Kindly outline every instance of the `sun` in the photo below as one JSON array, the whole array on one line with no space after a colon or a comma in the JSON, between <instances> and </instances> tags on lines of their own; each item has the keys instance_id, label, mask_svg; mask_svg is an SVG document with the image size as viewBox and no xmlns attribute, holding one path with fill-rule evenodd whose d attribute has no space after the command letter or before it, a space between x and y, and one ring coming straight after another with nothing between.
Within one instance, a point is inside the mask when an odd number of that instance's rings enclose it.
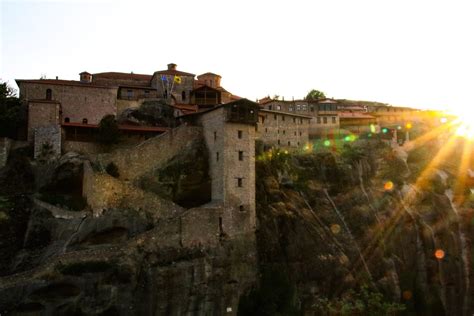
<instances>
[{"instance_id":1,"label":"sun","mask_svg":"<svg viewBox=\"0 0 474 316\"><path fill-rule=\"evenodd\" d=\"M469 110L465 109L459 111L458 110L456 114L457 118L455 126L456 125L457 126L456 133L457 136L464 137L470 139L474 139L474 110L470 109Z\"/></svg>"}]
</instances>

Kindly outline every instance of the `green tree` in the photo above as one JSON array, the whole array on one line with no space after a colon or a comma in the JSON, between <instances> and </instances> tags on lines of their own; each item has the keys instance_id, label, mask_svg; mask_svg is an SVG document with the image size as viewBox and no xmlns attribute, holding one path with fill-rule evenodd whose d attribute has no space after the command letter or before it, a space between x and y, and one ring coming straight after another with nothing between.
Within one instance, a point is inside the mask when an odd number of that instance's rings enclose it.
<instances>
[{"instance_id":1,"label":"green tree","mask_svg":"<svg viewBox=\"0 0 474 316\"><path fill-rule=\"evenodd\" d=\"M103 144L110 145L118 142L120 135L118 125L114 115L105 115L101 120L99 124L98 137L98 141Z\"/></svg>"},{"instance_id":2,"label":"green tree","mask_svg":"<svg viewBox=\"0 0 474 316\"><path fill-rule=\"evenodd\" d=\"M17 138L19 129L26 127L27 115L26 108L22 106L20 101L18 97L16 97L16 91L12 88L5 82L0 82L0 137L4 137Z\"/></svg>"},{"instance_id":3,"label":"green tree","mask_svg":"<svg viewBox=\"0 0 474 316\"><path fill-rule=\"evenodd\" d=\"M324 92L318 90L312 89L313 90L309 91L305 98L305 100L312 100L317 101L317 100L326 98L326 97Z\"/></svg>"}]
</instances>

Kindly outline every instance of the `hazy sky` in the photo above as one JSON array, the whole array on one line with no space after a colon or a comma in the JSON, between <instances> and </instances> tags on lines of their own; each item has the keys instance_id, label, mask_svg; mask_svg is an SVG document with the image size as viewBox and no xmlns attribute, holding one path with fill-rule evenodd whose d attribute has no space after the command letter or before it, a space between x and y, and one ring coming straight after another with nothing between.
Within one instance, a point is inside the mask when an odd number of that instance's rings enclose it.
<instances>
[{"instance_id":1,"label":"hazy sky","mask_svg":"<svg viewBox=\"0 0 474 316\"><path fill-rule=\"evenodd\" d=\"M321 90L331 97L379 101L399 105L442 108L447 107L474 107L472 94L474 82L474 3L469 0L430 1L420 0L348 0L302 1L223 0L115 1L108 0L44 1L0 0L1 20L1 39L0 78L14 84L14 78L38 78L44 73L48 78L77 79L80 71L98 72L113 71L151 74L155 71L164 69L169 62L177 63L179 70L198 74L210 71L222 75L222 86L235 94L252 99L277 94L289 99L302 97L312 88Z\"/></svg>"}]
</instances>

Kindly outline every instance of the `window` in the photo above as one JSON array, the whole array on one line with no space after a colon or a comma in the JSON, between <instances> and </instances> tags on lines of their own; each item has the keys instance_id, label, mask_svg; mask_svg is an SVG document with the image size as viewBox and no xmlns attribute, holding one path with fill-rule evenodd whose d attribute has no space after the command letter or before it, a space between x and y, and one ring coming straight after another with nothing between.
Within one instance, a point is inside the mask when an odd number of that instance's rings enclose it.
<instances>
[{"instance_id":1,"label":"window","mask_svg":"<svg viewBox=\"0 0 474 316\"><path fill-rule=\"evenodd\" d=\"M268 110L272 110L272 105L269 105L268 108Z\"/></svg>"},{"instance_id":2,"label":"window","mask_svg":"<svg viewBox=\"0 0 474 316\"><path fill-rule=\"evenodd\" d=\"M280 140L279 139L277 143L278 143L279 146L280 144Z\"/></svg>"},{"instance_id":3,"label":"window","mask_svg":"<svg viewBox=\"0 0 474 316\"><path fill-rule=\"evenodd\" d=\"M265 132L267 133L268 132L268 128L265 128Z\"/></svg>"},{"instance_id":4,"label":"window","mask_svg":"<svg viewBox=\"0 0 474 316\"><path fill-rule=\"evenodd\" d=\"M296 118L293 118L293 123L296 123Z\"/></svg>"},{"instance_id":5,"label":"window","mask_svg":"<svg viewBox=\"0 0 474 316\"><path fill-rule=\"evenodd\" d=\"M302 132L300 130L299 135L300 136L302 136Z\"/></svg>"},{"instance_id":6,"label":"window","mask_svg":"<svg viewBox=\"0 0 474 316\"><path fill-rule=\"evenodd\" d=\"M279 105L277 105L276 108L276 110L281 110L281 106Z\"/></svg>"},{"instance_id":7,"label":"window","mask_svg":"<svg viewBox=\"0 0 474 316\"><path fill-rule=\"evenodd\" d=\"M303 119L301 117L300 119L300 124L304 123L303 122Z\"/></svg>"},{"instance_id":8,"label":"window","mask_svg":"<svg viewBox=\"0 0 474 316\"><path fill-rule=\"evenodd\" d=\"M240 205L239 208L240 212L244 212L245 210L243 205Z\"/></svg>"},{"instance_id":9,"label":"window","mask_svg":"<svg viewBox=\"0 0 474 316\"><path fill-rule=\"evenodd\" d=\"M284 121L285 121L285 116L284 118L283 114L281 120Z\"/></svg>"},{"instance_id":10,"label":"window","mask_svg":"<svg viewBox=\"0 0 474 316\"><path fill-rule=\"evenodd\" d=\"M278 115L274 114L274 120L277 120L277 116Z\"/></svg>"},{"instance_id":11,"label":"window","mask_svg":"<svg viewBox=\"0 0 474 316\"><path fill-rule=\"evenodd\" d=\"M182 101L185 101L186 99L186 95L185 91L182 91Z\"/></svg>"},{"instance_id":12,"label":"window","mask_svg":"<svg viewBox=\"0 0 474 316\"><path fill-rule=\"evenodd\" d=\"M238 187L242 187L243 185L243 179L241 178L237 178L237 185Z\"/></svg>"},{"instance_id":13,"label":"window","mask_svg":"<svg viewBox=\"0 0 474 316\"><path fill-rule=\"evenodd\" d=\"M298 147L300 144L300 142L297 142Z\"/></svg>"},{"instance_id":14,"label":"window","mask_svg":"<svg viewBox=\"0 0 474 316\"><path fill-rule=\"evenodd\" d=\"M300 105L296 105L296 111L300 111L300 107L302 107Z\"/></svg>"},{"instance_id":15,"label":"window","mask_svg":"<svg viewBox=\"0 0 474 316\"><path fill-rule=\"evenodd\" d=\"M149 90L145 90L144 93L146 98L147 97L149 96Z\"/></svg>"},{"instance_id":16,"label":"window","mask_svg":"<svg viewBox=\"0 0 474 316\"><path fill-rule=\"evenodd\" d=\"M281 133L279 132L281 131L277 130L277 134Z\"/></svg>"},{"instance_id":17,"label":"window","mask_svg":"<svg viewBox=\"0 0 474 316\"><path fill-rule=\"evenodd\" d=\"M243 161L244 155L243 156L243 151L238 151L238 157L239 161Z\"/></svg>"},{"instance_id":18,"label":"window","mask_svg":"<svg viewBox=\"0 0 474 316\"><path fill-rule=\"evenodd\" d=\"M289 106L289 111L292 112L293 110L293 106Z\"/></svg>"},{"instance_id":19,"label":"window","mask_svg":"<svg viewBox=\"0 0 474 316\"><path fill-rule=\"evenodd\" d=\"M88 124L88 121L85 117L82 121L83 124Z\"/></svg>"},{"instance_id":20,"label":"window","mask_svg":"<svg viewBox=\"0 0 474 316\"><path fill-rule=\"evenodd\" d=\"M51 89L47 89L46 92L46 100L52 100L52 91Z\"/></svg>"},{"instance_id":21,"label":"window","mask_svg":"<svg viewBox=\"0 0 474 316\"><path fill-rule=\"evenodd\" d=\"M296 130L294 133L295 137L297 134Z\"/></svg>"},{"instance_id":22,"label":"window","mask_svg":"<svg viewBox=\"0 0 474 316\"><path fill-rule=\"evenodd\" d=\"M216 152L216 161L219 161L219 152Z\"/></svg>"},{"instance_id":23,"label":"window","mask_svg":"<svg viewBox=\"0 0 474 316\"><path fill-rule=\"evenodd\" d=\"M314 112L314 107L312 104L310 107L310 111L313 112Z\"/></svg>"},{"instance_id":24,"label":"window","mask_svg":"<svg viewBox=\"0 0 474 316\"><path fill-rule=\"evenodd\" d=\"M326 124L327 124L327 117L323 117L323 123Z\"/></svg>"},{"instance_id":25,"label":"window","mask_svg":"<svg viewBox=\"0 0 474 316\"><path fill-rule=\"evenodd\" d=\"M317 117L317 124L321 124L321 118L319 117Z\"/></svg>"},{"instance_id":26,"label":"window","mask_svg":"<svg viewBox=\"0 0 474 316\"><path fill-rule=\"evenodd\" d=\"M336 117L332 117L332 123L335 124L336 122Z\"/></svg>"},{"instance_id":27,"label":"window","mask_svg":"<svg viewBox=\"0 0 474 316\"><path fill-rule=\"evenodd\" d=\"M127 90L127 98L132 98L133 96L133 90Z\"/></svg>"},{"instance_id":28,"label":"window","mask_svg":"<svg viewBox=\"0 0 474 316\"><path fill-rule=\"evenodd\" d=\"M289 140L288 142L288 146L291 146L291 142Z\"/></svg>"},{"instance_id":29,"label":"window","mask_svg":"<svg viewBox=\"0 0 474 316\"><path fill-rule=\"evenodd\" d=\"M70 118L68 117L67 116L64 120L64 122L69 123L70 122Z\"/></svg>"},{"instance_id":30,"label":"window","mask_svg":"<svg viewBox=\"0 0 474 316\"><path fill-rule=\"evenodd\" d=\"M283 135L285 135L286 131L284 129L283 131Z\"/></svg>"},{"instance_id":31,"label":"window","mask_svg":"<svg viewBox=\"0 0 474 316\"><path fill-rule=\"evenodd\" d=\"M214 131L214 141L218 140L217 139L217 133L218 132Z\"/></svg>"},{"instance_id":32,"label":"window","mask_svg":"<svg viewBox=\"0 0 474 316\"><path fill-rule=\"evenodd\" d=\"M240 130L238 130L238 139L242 139L243 132Z\"/></svg>"}]
</instances>

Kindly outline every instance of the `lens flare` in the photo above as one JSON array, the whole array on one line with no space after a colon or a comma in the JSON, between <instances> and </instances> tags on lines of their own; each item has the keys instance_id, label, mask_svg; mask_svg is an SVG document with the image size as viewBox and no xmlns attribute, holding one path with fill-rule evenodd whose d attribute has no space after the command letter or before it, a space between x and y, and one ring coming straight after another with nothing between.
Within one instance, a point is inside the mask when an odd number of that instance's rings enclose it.
<instances>
[{"instance_id":1,"label":"lens flare","mask_svg":"<svg viewBox=\"0 0 474 316\"><path fill-rule=\"evenodd\" d=\"M384 183L384 190L387 191L392 191L394 187L394 185L392 181L388 181Z\"/></svg>"},{"instance_id":2,"label":"lens flare","mask_svg":"<svg viewBox=\"0 0 474 316\"><path fill-rule=\"evenodd\" d=\"M435 257L439 260L443 259L445 256L445 252L441 249L437 249L434 254Z\"/></svg>"}]
</instances>

